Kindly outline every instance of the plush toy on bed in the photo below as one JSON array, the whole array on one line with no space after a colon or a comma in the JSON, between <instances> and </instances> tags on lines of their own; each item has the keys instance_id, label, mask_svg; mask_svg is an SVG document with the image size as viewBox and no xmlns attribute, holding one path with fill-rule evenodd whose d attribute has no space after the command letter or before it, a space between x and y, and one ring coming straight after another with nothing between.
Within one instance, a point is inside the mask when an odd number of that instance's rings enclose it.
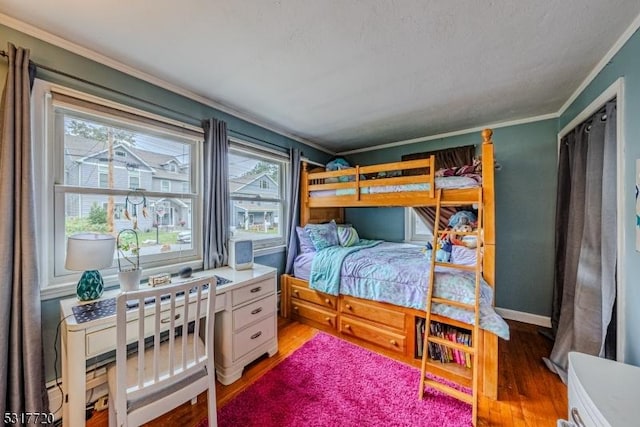
<instances>
[{"instance_id":1,"label":"plush toy on bed","mask_svg":"<svg viewBox=\"0 0 640 427\"><path fill-rule=\"evenodd\" d=\"M438 247L435 253L435 261L445 263L451 261L452 246L451 242L447 238L439 240ZM428 242L423 250L426 258L430 261L433 252L433 248L432 243Z\"/></svg>"},{"instance_id":2,"label":"plush toy on bed","mask_svg":"<svg viewBox=\"0 0 640 427\"><path fill-rule=\"evenodd\" d=\"M470 232L474 230L477 221L477 217L473 212L467 211L459 211L449 219L449 227L453 230L450 234L450 239L453 244L463 246L470 248L475 248L477 245L477 240L475 236L467 235L459 235L455 232Z\"/></svg>"}]
</instances>

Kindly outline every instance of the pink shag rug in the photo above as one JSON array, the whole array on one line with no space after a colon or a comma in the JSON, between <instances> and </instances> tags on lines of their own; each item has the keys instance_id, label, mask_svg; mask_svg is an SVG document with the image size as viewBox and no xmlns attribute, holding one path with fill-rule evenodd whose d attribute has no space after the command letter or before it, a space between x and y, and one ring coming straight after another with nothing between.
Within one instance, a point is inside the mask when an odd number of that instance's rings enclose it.
<instances>
[{"instance_id":1,"label":"pink shag rug","mask_svg":"<svg viewBox=\"0 0 640 427\"><path fill-rule=\"evenodd\" d=\"M471 426L471 406L432 389L428 389L423 400L418 400L419 370L324 333L317 335L227 404L218 409L218 426L259 426L263 427L312 426L454 426ZM205 419L198 424L203 427L208 424Z\"/></svg>"}]
</instances>

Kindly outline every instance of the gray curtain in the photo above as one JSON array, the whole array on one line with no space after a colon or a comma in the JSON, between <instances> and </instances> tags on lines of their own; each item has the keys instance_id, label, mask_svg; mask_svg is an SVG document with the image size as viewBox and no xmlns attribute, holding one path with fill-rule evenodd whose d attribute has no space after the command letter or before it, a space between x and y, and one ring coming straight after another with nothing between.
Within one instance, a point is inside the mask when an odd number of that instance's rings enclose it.
<instances>
[{"instance_id":1,"label":"gray curtain","mask_svg":"<svg viewBox=\"0 0 640 427\"><path fill-rule=\"evenodd\" d=\"M300 197L299 193L300 183L300 167L301 155L298 149L292 148L290 151L290 174L289 178L290 186L290 191L288 195L289 204L288 215L290 223L288 244L287 247L287 257L285 271L286 274L292 274L294 262L298 252L298 246L296 228L299 224L299 211Z\"/></svg>"},{"instance_id":2,"label":"gray curtain","mask_svg":"<svg viewBox=\"0 0 640 427\"><path fill-rule=\"evenodd\" d=\"M29 50L8 45L8 74L1 105L0 178L0 257L0 350L0 413L47 412L49 408L44 379L43 349L41 332L40 277L39 273L35 224L33 152L30 131L30 75Z\"/></svg>"},{"instance_id":3,"label":"gray curtain","mask_svg":"<svg viewBox=\"0 0 640 427\"><path fill-rule=\"evenodd\" d=\"M551 322L557 324L554 347L549 358L544 358L546 365L566 382L569 351L577 351L597 356L604 357L606 342L615 336L615 328L611 328L609 338L607 332L610 327L616 295L616 229L616 103L612 101L590 119L565 136L561 142L558 178L558 191L565 193L558 195L556 226L556 257L554 294L558 300L554 302L554 312L559 311L558 319ZM559 211L566 206L566 211Z\"/></svg>"},{"instance_id":4,"label":"gray curtain","mask_svg":"<svg viewBox=\"0 0 640 427\"><path fill-rule=\"evenodd\" d=\"M204 170L203 199L204 203L203 216L203 247L204 269L216 268L227 265L228 259L227 241L229 237L229 217L230 211L228 181L228 155L229 147L228 134L226 122L213 118L203 121L202 125L205 133L204 150L203 156L204 160Z\"/></svg>"}]
</instances>

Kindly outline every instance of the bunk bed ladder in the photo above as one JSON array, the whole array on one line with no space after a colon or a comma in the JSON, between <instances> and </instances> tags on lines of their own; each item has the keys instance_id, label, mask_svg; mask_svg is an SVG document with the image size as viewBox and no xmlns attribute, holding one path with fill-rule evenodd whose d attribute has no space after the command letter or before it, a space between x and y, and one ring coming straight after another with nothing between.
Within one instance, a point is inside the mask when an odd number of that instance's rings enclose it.
<instances>
[{"instance_id":1,"label":"bunk bed ladder","mask_svg":"<svg viewBox=\"0 0 640 427\"><path fill-rule=\"evenodd\" d=\"M419 400L423 399L426 386L430 387L472 405L472 420L474 427L477 422L479 378L478 366L479 356L479 304L482 269L483 224L482 205L482 189L479 189L477 198L478 214L478 222L476 231L461 234L477 236L476 253L476 266L466 266L449 263L436 262L435 254L439 238L448 232L439 228L440 214L442 198L441 190L437 190L436 199L436 212L434 226L433 251L430 262L430 273L427 292L425 328L422 358L421 378L419 388ZM440 364L436 361L430 361L429 344L431 343L449 348L470 355L472 375L471 379L472 393L470 394L453 387L434 380L427 376L430 365ZM432 333L431 322L431 312L433 303L443 304L465 309L474 312L474 325L469 328L472 332L470 346L444 339ZM466 270L475 272L475 304L467 304L433 296L435 272L436 266Z\"/></svg>"}]
</instances>

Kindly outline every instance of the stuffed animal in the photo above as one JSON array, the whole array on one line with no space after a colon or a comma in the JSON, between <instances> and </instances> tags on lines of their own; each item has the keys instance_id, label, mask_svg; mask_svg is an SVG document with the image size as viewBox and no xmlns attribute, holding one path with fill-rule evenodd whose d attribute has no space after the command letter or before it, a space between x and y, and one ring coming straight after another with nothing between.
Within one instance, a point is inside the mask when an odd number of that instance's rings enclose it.
<instances>
[{"instance_id":1,"label":"stuffed animal","mask_svg":"<svg viewBox=\"0 0 640 427\"><path fill-rule=\"evenodd\" d=\"M436 258L436 262L444 262L442 263L450 262L451 258L452 250L452 242L448 239L442 239L439 243L439 248L436 252L435 256Z\"/></svg>"}]
</instances>

